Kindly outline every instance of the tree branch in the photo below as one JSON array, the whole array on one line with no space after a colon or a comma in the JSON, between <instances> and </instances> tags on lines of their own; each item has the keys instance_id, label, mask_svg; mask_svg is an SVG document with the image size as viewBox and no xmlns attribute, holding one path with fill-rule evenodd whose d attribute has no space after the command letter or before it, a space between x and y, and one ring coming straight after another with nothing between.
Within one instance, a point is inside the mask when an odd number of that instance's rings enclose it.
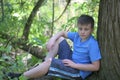
<instances>
[{"instance_id":1,"label":"tree branch","mask_svg":"<svg viewBox=\"0 0 120 80\"><path fill-rule=\"evenodd\" d=\"M28 38L30 30L31 25L33 21L33 19L35 16L39 8L39 6L40 8L44 0L38 0L38 1L32 11L25 25L22 37L23 39L28 40Z\"/></svg>"},{"instance_id":2,"label":"tree branch","mask_svg":"<svg viewBox=\"0 0 120 80\"><path fill-rule=\"evenodd\" d=\"M12 36L5 33L0 32L0 38L5 39L9 41L9 44L10 42L13 47L17 47L23 50L28 52L34 56L38 58L43 59L44 58L44 54L42 53L45 53L45 50L42 48L38 46L33 46L32 44L28 44L24 41L26 40L16 38L15 36ZM8 44L7 42L6 46Z\"/></svg>"},{"instance_id":3,"label":"tree branch","mask_svg":"<svg viewBox=\"0 0 120 80\"><path fill-rule=\"evenodd\" d=\"M68 0L66 5L63 11L59 17L55 20L53 21L55 22L59 20L67 9L68 5L70 4L71 0Z\"/></svg>"}]
</instances>

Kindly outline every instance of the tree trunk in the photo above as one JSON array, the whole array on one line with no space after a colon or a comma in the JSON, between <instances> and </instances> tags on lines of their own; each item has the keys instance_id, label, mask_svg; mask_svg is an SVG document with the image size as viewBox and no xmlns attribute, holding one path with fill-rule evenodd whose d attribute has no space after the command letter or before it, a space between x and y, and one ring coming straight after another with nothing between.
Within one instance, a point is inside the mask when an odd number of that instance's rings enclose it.
<instances>
[{"instance_id":1,"label":"tree trunk","mask_svg":"<svg viewBox=\"0 0 120 80\"><path fill-rule=\"evenodd\" d=\"M97 32L98 38L98 39L102 55L101 66L100 72L95 76L95 74L90 77L89 80L120 80L120 72L119 74L120 68L120 32L119 34L120 30L120 0L100 0L99 13L98 30L98 34Z\"/></svg>"}]
</instances>

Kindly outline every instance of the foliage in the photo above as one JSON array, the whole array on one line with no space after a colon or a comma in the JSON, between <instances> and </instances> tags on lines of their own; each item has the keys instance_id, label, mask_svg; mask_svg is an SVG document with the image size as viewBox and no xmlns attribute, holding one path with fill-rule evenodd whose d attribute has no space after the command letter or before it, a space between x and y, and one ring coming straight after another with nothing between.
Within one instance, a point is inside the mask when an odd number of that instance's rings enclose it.
<instances>
[{"instance_id":1,"label":"foliage","mask_svg":"<svg viewBox=\"0 0 120 80\"><path fill-rule=\"evenodd\" d=\"M54 22L54 26L52 26L52 4L52 0L45 0L42 6L37 13L32 24L30 31L29 39L29 43L31 43L37 46L45 47L45 44L46 42L49 38L51 34L51 27L54 27L54 34L61 30L72 31L77 31L76 25L76 21L78 17L82 14L88 14L94 17L95 21L95 32L97 29L97 22L99 0L86 0L86 2L82 3L78 3L78 2L70 4L67 10L64 14L58 21ZM37 1L38 0L28 0L30 1L22 0L4 0L4 19L1 23L0 21L0 32L4 32L11 35L16 37L19 38L22 36L23 29L28 17L34 6ZM29 68L37 63L41 62L41 60L36 58L36 57L30 55L29 52L24 52L20 50L20 52L16 51L19 50L16 45L15 49L11 44L10 41L7 45L8 40L0 38L0 71L1 69L0 76L1 74L0 79L1 80L4 78L2 77L7 78L5 74L8 72L14 71L15 72L23 72ZM54 6L55 11L55 15L54 20L56 20L62 12L64 8L66 3L65 2L55 1L55 8ZM23 58L27 60L26 63L23 59ZM21 76L21 80L24 80L23 76L22 78ZM94 34L96 37L95 33Z\"/></svg>"}]
</instances>

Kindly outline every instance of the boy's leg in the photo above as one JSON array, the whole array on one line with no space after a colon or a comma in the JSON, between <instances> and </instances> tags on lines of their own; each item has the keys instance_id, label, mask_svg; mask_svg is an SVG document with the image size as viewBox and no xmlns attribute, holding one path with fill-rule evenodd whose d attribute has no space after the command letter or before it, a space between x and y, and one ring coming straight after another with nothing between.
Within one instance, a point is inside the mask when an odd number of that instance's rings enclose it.
<instances>
[{"instance_id":1,"label":"boy's leg","mask_svg":"<svg viewBox=\"0 0 120 80\"><path fill-rule=\"evenodd\" d=\"M60 37L56 42L52 49L50 50L45 58L45 60L46 60L50 58L54 58L57 54L59 46L59 44L65 39L62 37Z\"/></svg>"},{"instance_id":2,"label":"boy's leg","mask_svg":"<svg viewBox=\"0 0 120 80\"><path fill-rule=\"evenodd\" d=\"M44 75L48 72L50 65L51 67L51 62L52 60L51 59L56 55L57 55L58 52L59 57L57 58L62 59L71 59L71 56L72 52L67 42L64 38L61 37L57 42L56 40L55 46L53 48L48 54L45 61L39 65L32 69L28 71L24 72L24 74L23 74L25 77L32 78L40 77Z\"/></svg>"},{"instance_id":3,"label":"boy's leg","mask_svg":"<svg viewBox=\"0 0 120 80\"><path fill-rule=\"evenodd\" d=\"M24 72L23 75L24 76L28 78L35 78L43 76L47 73L51 63L51 58L47 60L35 67L34 68L29 70L29 71Z\"/></svg>"},{"instance_id":4,"label":"boy's leg","mask_svg":"<svg viewBox=\"0 0 120 80\"><path fill-rule=\"evenodd\" d=\"M22 76L29 79L31 78L35 78L43 76L47 73L50 66L52 60L51 59L51 58L47 60L35 67L23 73L15 73L11 72L7 74L11 79L16 78L20 78L18 77Z\"/></svg>"},{"instance_id":5,"label":"boy's leg","mask_svg":"<svg viewBox=\"0 0 120 80\"><path fill-rule=\"evenodd\" d=\"M58 59L62 59L60 60L64 59L68 59L72 60L72 51L69 45L65 39L59 44L59 48L57 54L58 52Z\"/></svg>"}]
</instances>

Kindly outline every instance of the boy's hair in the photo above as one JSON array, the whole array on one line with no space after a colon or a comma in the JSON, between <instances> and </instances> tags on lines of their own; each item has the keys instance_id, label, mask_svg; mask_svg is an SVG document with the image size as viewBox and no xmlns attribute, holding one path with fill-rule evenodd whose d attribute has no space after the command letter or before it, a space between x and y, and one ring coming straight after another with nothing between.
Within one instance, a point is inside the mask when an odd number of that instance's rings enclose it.
<instances>
[{"instance_id":1,"label":"boy's hair","mask_svg":"<svg viewBox=\"0 0 120 80\"><path fill-rule=\"evenodd\" d=\"M94 20L91 16L87 15L81 15L78 19L78 20L77 24L86 25L91 24L91 28L94 28Z\"/></svg>"}]
</instances>

